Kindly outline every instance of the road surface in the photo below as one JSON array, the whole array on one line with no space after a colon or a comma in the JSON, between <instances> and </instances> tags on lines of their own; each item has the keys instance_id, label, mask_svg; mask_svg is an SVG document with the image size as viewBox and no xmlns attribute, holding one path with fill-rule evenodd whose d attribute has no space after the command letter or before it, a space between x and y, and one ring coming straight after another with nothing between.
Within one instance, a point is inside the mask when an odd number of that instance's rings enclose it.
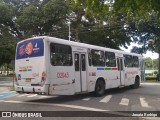
<instances>
[{"instance_id":1,"label":"road surface","mask_svg":"<svg viewBox=\"0 0 160 120\"><path fill-rule=\"evenodd\" d=\"M55 112L60 118L55 117L57 118L55 119L65 119L66 116L73 118L72 116L76 117L76 119L81 119L81 117L85 117L88 116L88 119L95 119L99 116L102 120L106 117L101 117L101 114L98 114L94 113L95 111L106 112L108 116L113 116L111 117L107 117L107 119L123 119L121 120L128 119L137 119L135 120L144 119L160 119L157 117L125 117L129 114L127 113L127 114L123 111L130 111L133 115L133 112L140 111L145 112L147 111L152 113L153 115L157 113L158 115L157 111L160 111L160 84L158 83L142 83L139 89L131 89L128 87L121 89L114 89L106 90L106 92L104 96L100 97L94 97L93 93L70 96L50 96L34 94L17 94L14 92L8 92L0 93L0 111L52 111L50 112L57 111L62 111L61 113L57 113ZM83 113L87 112L83 112L84 111L88 111L87 115ZM65 118L60 116L64 114ZM82 112L78 112L74 113L76 111L82 111ZM49 119L52 117L48 117L45 119ZM123 116L121 117L115 117L117 116ZM92 111L93 113L89 113ZM90 117L93 116L94 118ZM54 116L54 114L51 115ZM68 112L63 112L66 111Z\"/></svg>"}]
</instances>

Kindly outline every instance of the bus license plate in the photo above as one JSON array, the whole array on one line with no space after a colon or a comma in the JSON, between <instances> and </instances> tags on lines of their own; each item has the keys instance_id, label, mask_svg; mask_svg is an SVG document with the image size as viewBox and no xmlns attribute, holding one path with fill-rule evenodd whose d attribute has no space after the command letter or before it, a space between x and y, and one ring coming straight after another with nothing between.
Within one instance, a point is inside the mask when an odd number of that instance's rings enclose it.
<instances>
[{"instance_id":1,"label":"bus license plate","mask_svg":"<svg viewBox=\"0 0 160 120\"><path fill-rule=\"evenodd\" d=\"M31 82L31 79L26 79L25 82Z\"/></svg>"}]
</instances>

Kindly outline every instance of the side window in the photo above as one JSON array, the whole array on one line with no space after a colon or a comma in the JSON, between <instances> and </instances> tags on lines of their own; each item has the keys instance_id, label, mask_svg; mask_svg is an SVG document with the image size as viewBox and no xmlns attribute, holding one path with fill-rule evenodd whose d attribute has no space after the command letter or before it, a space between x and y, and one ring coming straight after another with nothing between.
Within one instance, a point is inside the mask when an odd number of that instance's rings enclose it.
<instances>
[{"instance_id":1,"label":"side window","mask_svg":"<svg viewBox=\"0 0 160 120\"><path fill-rule=\"evenodd\" d=\"M92 59L92 65L95 66L104 66L104 52L102 51L92 49L91 51Z\"/></svg>"},{"instance_id":2,"label":"side window","mask_svg":"<svg viewBox=\"0 0 160 120\"><path fill-rule=\"evenodd\" d=\"M105 64L107 67L116 67L116 62L115 53L111 52L105 52L105 57L106 58L105 61L106 59Z\"/></svg>"},{"instance_id":3,"label":"side window","mask_svg":"<svg viewBox=\"0 0 160 120\"><path fill-rule=\"evenodd\" d=\"M125 67L132 67L133 65L132 66L133 62L132 57L131 55L124 55L124 59Z\"/></svg>"},{"instance_id":4,"label":"side window","mask_svg":"<svg viewBox=\"0 0 160 120\"><path fill-rule=\"evenodd\" d=\"M133 56L133 67L139 67L139 60L137 56Z\"/></svg>"},{"instance_id":5,"label":"side window","mask_svg":"<svg viewBox=\"0 0 160 120\"><path fill-rule=\"evenodd\" d=\"M75 71L79 71L80 69L79 63L80 65L79 60L79 54L75 53L74 55L75 67Z\"/></svg>"},{"instance_id":6,"label":"side window","mask_svg":"<svg viewBox=\"0 0 160 120\"><path fill-rule=\"evenodd\" d=\"M72 64L72 50L70 46L66 45L59 44L55 43L51 43L50 46L50 54L51 64L54 66L71 66Z\"/></svg>"}]
</instances>

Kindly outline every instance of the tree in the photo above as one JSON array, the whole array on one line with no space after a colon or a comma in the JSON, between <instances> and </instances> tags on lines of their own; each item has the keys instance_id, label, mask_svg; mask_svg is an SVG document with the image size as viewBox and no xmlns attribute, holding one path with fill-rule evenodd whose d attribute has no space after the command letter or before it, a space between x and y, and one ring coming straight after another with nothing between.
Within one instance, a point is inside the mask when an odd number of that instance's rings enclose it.
<instances>
[{"instance_id":1,"label":"tree","mask_svg":"<svg viewBox=\"0 0 160 120\"><path fill-rule=\"evenodd\" d=\"M152 63L152 59L150 58L145 58L145 69L152 69L153 68Z\"/></svg>"},{"instance_id":2,"label":"tree","mask_svg":"<svg viewBox=\"0 0 160 120\"><path fill-rule=\"evenodd\" d=\"M34 35L40 35L41 33L41 31L42 27L41 29L40 16L40 12L42 11L39 11L39 8L33 5L30 5L26 7L23 9L22 15L18 17L17 22L19 26L20 30L22 30L27 37Z\"/></svg>"},{"instance_id":3,"label":"tree","mask_svg":"<svg viewBox=\"0 0 160 120\"><path fill-rule=\"evenodd\" d=\"M4 30L4 27L2 31L4 32L1 32L2 35L0 37L0 66L5 63L10 64L11 60L14 60L15 58L15 49L16 43L18 40L18 39L14 37L9 33L7 28Z\"/></svg>"},{"instance_id":4,"label":"tree","mask_svg":"<svg viewBox=\"0 0 160 120\"><path fill-rule=\"evenodd\" d=\"M112 16L113 20L116 21L117 24L120 24L124 26L125 28L125 32L128 32L130 37L132 37L133 41L142 46L138 47L135 47L132 51L132 52L136 52L145 53L147 49L148 50L151 50L160 54L160 49L159 51L160 45L159 43L160 39L160 11L159 4L160 6L160 1L156 0L143 1L139 0L117 0L113 3L113 7ZM150 44L150 39L153 39L155 44ZM160 57L159 59L159 74L160 72Z\"/></svg>"},{"instance_id":5,"label":"tree","mask_svg":"<svg viewBox=\"0 0 160 120\"><path fill-rule=\"evenodd\" d=\"M123 28L121 28L117 29L117 27L111 26L108 23L108 16L110 15L109 10L109 5L107 4L105 4L104 0L95 0L91 1L89 0L85 1L81 0L77 1L73 0L67 0L69 1L70 9L70 13L68 16L70 17L71 25L72 40L79 41L92 44L108 47L112 48L119 49L119 46L125 46L126 48L126 44L129 44L131 40L130 39L123 31Z\"/></svg>"},{"instance_id":6,"label":"tree","mask_svg":"<svg viewBox=\"0 0 160 120\"><path fill-rule=\"evenodd\" d=\"M66 22L68 11L68 6L65 1L61 0L52 0L47 2L45 2L47 3L42 6L42 14L43 12L42 22L41 22L43 25L43 30L46 34L53 35L53 36L63 38L68 39L68 34L66 35L65 33L67 29L68 32L67 20Z\"/></svg>"},{"instance_id":7,"label":"tree","mask_svg":"<svg viewBox=\"0 0 160 120\"><path fill-rule=\"evenodd\" d=\"M11 5L7 4L3 1L1 0L0 3L0 12L1 10L0 19L0 68L2 65L6 65L8 70L10 62L15 59L15 48L16 42L19 40L15 37L19 36L19 32L16 26L15 21L15 10Z\"/></svg>"},{"instance_id":8,"label":"tree","mask_svg":"<svg viewBox=\"0 0 160 120\"><path fill-rule=\"evenodd\" d=\"M148 41L152 38L156 38L160 36L159 29L160 29L159 26L159 11L160 13L158 6L157 8L157 4L160 4L160 2L159 2L155 0L146 1L146 2L138 0L131 1L129 0L116 0L114 4L113 5L113 10L114 20L118 21L117 22L117 24L122 24L125 28L126 26L126 31L129 32L130 35L133 39L133 41L139 43L137 44L141 44L144 51L142 52L144 52L149 49L152 50L150 49L154 50L149 46ZM157 39L156 39L157 41L159 40Z\"/></svg>"},{"instance_id":9,"label":"tree","mask_svg":"<svg viewBox=\"0 0 160 120\"><path fill-rule=\"evenodd\" d=\"M5 63L9 64L14 58L15 52L15 47L16 39L17 38L13 37L17 35L17 30L15 26L14 19L13 20L14 16L14 9L9 5L1 1L0 2L0 9L1 13L0 18L0 66Z\"/></svg>"},{"instance_id":10,"label":"tree","mask_svg":"<svg viewBox=\"0 0 160 120\"><path fill-rule=\"evenodd\" d=\"M125 46L126 48L126 44L129 44L131 40L130 40L128 36L124 33L122 28L119 29L110 27L108 25L104 25L104 22L107 23L107 16L109 16L108 12L108 8L109 8L107 4L105 4L103 0L93 0L92 2L88 0L85 2L81 0L77 1L73 0L59 1L61 0L53 0L49 1L45 0L40 4L32 4L34 5L29 4L22 9L21 15L17 17L17 22L21 31L24 31L25 35L25 37L28 37L34 35L48 35L61 38L68 39L68 22L70 22L71 32L71 39L72 41L76 41L88 43L113 48L119 49L119 46ZM97 39L101 39L100 41Z\"/></svg>"},{"instance_id":11,"label":"tree","mask_svg":"<svg viewBox=\"0 0 160 120\"><path fill-rule=\"evenodd\" d=\"M23 31L26 38L29 37L30 37L33 35L51 35L56 31L62 30L63 32L64 25L66 21L65 22L67 11L67 7L64 1L54 0L48 1L50 0L46 0L42 1L39 1L39 4L29 4L29 5L24 7L22 10L21 14L18 16L17 21L18 24L21 31Z\"/></svg>"},{"instance_id":12,"label":"tree","mask_svg":"<svg viewBox=\"0 0 160 120\"><path fill-rule=\"evenodd\" d=\"M158 64L159 60L158 59L154 59L153 62L153 68L157 70L158 70Z\"/></svg>"},{"instance_id":13,"label":"tree","mask_svg":"<svg viewBox=\"0 0 160 120\"><path fill-rule=\"evenodd\" d=\"M81 41L86 43L100 46L116 49L120 49L119 46L125 46L125 45L130 43L130 39L123 31L123 30L118 29L118 30L114 28L110 29L106 28L99 29L101 28L95 29L95 27L92 31L88 31L80 32L80 36L79 37Z\"/></svg>"}]
</instances>

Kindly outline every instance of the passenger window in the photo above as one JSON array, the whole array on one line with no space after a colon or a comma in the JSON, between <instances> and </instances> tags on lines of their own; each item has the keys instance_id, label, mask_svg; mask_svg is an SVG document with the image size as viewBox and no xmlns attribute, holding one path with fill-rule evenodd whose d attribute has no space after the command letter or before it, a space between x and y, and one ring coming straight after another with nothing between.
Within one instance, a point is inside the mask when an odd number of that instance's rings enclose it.
<instances>
[{"instance_id":1,"label":"passenger window","mask_svg":"<svg viewBox=\"0 0 160 120\"><path fill-rule=\"evenodd\" d=\"M133 67L133 63L132 56L130 55L124 55L124 59L125 67Z\"/></svg>"},{"instance_id":2,"label":"passenger window","mask_svg":"<svg viewBox=\"0 0 160 120\"><path fill-rule=\"evenodd\" d=\"M54 43L51 43L50 46L50 54L51 64L54 66L72 66L72 51L71 46Z\"/></svg>"},{"instance_id":3,"label":"passenger window","mask_svg":"<svg viewBox=\"0 0 160 120\"><path fill-rule=\"evenodd\" d=\"M116 62L115 53L111 52L105 52L105 65L108 67L116 67Z\"/></svg>"},{"instance_id":4,"label":"passenger window","mask_svg":"<svg viewBox=\"0 0 160 120\"><path fill-rule=\"evenodd\" d=\"M139 60L137 56L133 56L133 67L139 67Z\"/></svg>"},{"instance_id":5,"label":"passenger window","mask_svg":"<svg viewBox=\"0 0 160 120\"><path fill-rule=\"evenodd\" d=\"M104 66L104 52L99 50L95 50L93 49L91 50L92 60L92 65L95 66Z\"/></svg>"}]
</instances>

